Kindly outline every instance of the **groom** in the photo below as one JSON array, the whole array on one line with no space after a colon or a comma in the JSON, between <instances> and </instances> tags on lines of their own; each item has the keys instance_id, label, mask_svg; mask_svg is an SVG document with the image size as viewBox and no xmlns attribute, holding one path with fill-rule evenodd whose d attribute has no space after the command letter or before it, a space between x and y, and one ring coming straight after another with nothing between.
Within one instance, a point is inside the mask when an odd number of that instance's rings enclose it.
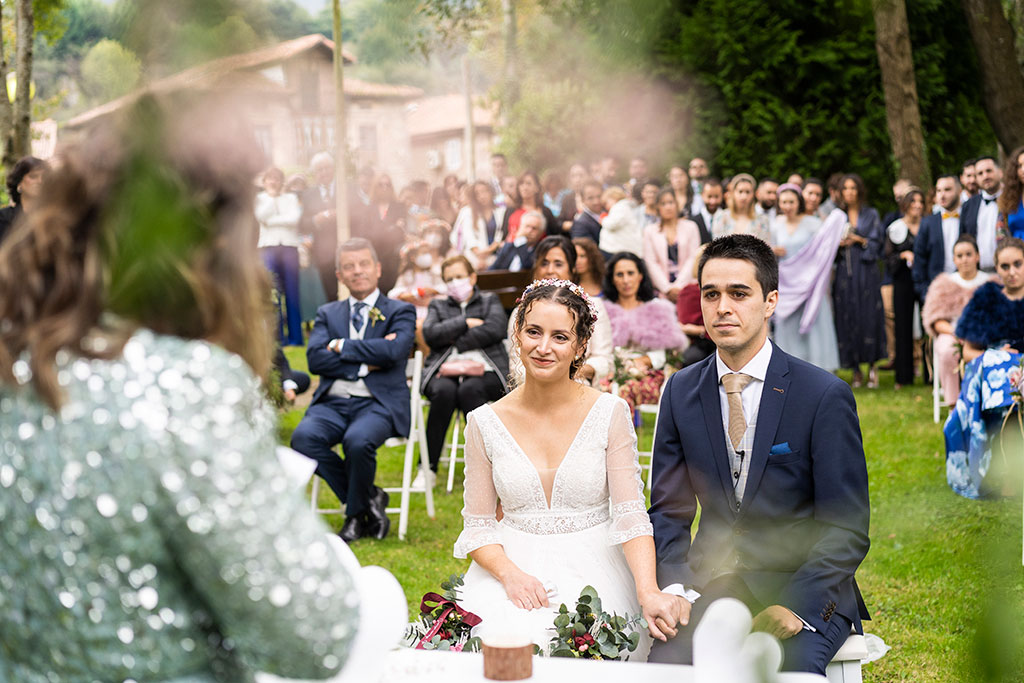
<instances>
[{"instance_id":1,"label":"groom","mask_svg":"<svg viewBox=\"0 0 1024 683\"><path fill-rule=\"evenodd\" d=\"M678 635L665 643L655 641L649 661L690 664L692 634L704 611L716 598L733 597L745 602L754 615L754 628L779 637L786 653L783 669L821 673L853 629L861 633L861 620L868 617L853 575L868 551L869 504L866 468L854 398L847 384L823 370L788 355L768 340L769 322L778 300L778 262L769 245L750 235L731 235L710 242L700 258L698 277L705 328L718 349L714 355L671 376L664 393L654 448L651 516L656 544L659 584L669 591L695 599L689 609L683 603ZM698 531L690 541L698 501L701 509Z\"/></svg>"}]
</instances>

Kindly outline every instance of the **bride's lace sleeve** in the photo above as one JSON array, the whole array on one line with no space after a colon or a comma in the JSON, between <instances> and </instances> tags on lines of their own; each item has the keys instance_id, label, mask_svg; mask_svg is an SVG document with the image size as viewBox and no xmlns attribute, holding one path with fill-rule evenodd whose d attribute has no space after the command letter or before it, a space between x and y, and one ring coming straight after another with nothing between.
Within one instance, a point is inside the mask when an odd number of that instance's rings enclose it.
<instances>
[{"instance_id":1,"label":"bride's lace sleeve","mask_svg":"<svg viewBox=\"0 0 1024 683\"><path fill-rule=\"evenodd\" d=\"M454 557L459 558L466 558L470 552L489 544L500 544L496 518L497 495L493 481L491 462L475 415L470 414L466 428L465 459L464 506L462 512L464 526L454 546Z\"/></svg>"},{"instance_id":2,"label":"bride's lace sleeve","mask_svg":"<svg viewBox=\"0 0 1024 683\"><path fill-rule=\"evenodd\" d=\"M644 491L637 448L637 439L627 404L619 398L613 408L609 428L607 454L607 476L612 509L609 544L619 544L642 535L653 536L653 528L646 509Z\"/></svg>"}]
</instances>

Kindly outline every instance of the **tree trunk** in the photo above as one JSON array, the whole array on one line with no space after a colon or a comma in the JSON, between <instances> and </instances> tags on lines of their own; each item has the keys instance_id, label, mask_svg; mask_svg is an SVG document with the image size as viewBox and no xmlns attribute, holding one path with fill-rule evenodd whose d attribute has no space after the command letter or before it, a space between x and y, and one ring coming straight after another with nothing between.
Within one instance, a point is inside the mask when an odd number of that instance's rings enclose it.
<instances>
[{"instance_id":1,"label":"tree trunk","mask_svg":"<svg viewBox=\"0 0 1024 683\"><path fill-rule=\"evenodd\" d=\"M979 63L986 111L1000 144L1008 151L1024 144L1024 76L1016 58L1013 30L1003 11L1000 0L961 0Z\"/></svg>"},{"instance_id":2,"label":"tree trunk","mask_svg":"<svg viewBox=\"0 0 1024 683\"><path fill-rule=\"evenodd\" d=\"M8 65L4 51L3 38L3 31L0 29L0 161L5 169L10 169L17 160L13 153L12 137L13 115L12 105L7 93L6 83L8 70ZM4 6L0 3L0 26L2 26L2 11Z\"/></svg>"},{"instance_id":3,"label":"tree trunk","mask_svg":"<svg viewBox=\"0 0 1024 683\"><path fill-rule=\"evenodd\" d=\"M517 26L514 0L502 0L503 20L503 25L505 41L505 56L504 69L505 91L505 104L506 112L519 100L519 81L517 51Z\"/></svg>"},{"instance_id":4,"label":"tree trunk","mask_svg":"<svg viewBox=\"0 0 1024 683\"><path fill-rule=\"evenodd\" d=\"M30 134L31 110L30 92L33 62L34 24L33 0L18 0L16 8L17 15L16 26L16 44L17 62L16 67L17 85L15 98L13 136L13 156L18 159L31 153Z\"/></svg>"},{"instance_id":5,"label":"tree trunk","mask_svg":"<svg viewBox=\"0 0 1024 683\"><path fill-rule=\"evenodd\" d=\"M882 79L888 128L893 152L898 168L897 174L912 181L918 187L925 188L930 187L931 181L922 131L905 0L873 0L873 7L876 30L876 47Z\"/></svg>"}]
</instances>

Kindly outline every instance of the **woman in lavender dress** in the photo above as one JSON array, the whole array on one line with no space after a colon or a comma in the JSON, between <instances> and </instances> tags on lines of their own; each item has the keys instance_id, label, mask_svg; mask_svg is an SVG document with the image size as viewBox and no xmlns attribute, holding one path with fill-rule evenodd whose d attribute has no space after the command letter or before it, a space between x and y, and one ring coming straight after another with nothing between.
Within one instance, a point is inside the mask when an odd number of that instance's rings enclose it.
<instances>
[{"instance_id":1,"label":"woman in lavender dress","mask_svg":"<svg viewBox=\"0 0 1024 683\"><path fill-rule=\"evenodd\" d=\"M807 296L793 309L776 310L773 340L786 352L829 371L834 371L839 365L836 336L831 303L827 296L819 298ZM782 290L783 277L782 273L790 269L807 270L805 247L809 245L822 227L822 221L815 216L807 215L800 187L785 183L778 190L779 215L773 223L773 246L780 260L780 300L785 293L786 298L799 295ZM835 259L835 248L829 252L828 263ZM816 305L816 312L805 310Z\"/></svg>"}]
</instances>

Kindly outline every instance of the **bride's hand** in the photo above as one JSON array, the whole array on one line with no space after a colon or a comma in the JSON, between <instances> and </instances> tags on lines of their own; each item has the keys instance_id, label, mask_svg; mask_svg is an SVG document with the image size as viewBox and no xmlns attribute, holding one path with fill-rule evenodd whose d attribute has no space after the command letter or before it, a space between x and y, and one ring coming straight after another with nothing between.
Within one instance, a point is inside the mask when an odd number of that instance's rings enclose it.
<instances>
[{"instance_id":1,"label":"bride's hand","mask_svg":"<svg viewBox=\"0 0 1024 683\"><path fill-rule=\"evenodd\" d=\"M531 610L549 606L547 592L542 583L536 578L524 572L518 570L503 581L507 596L512 603L522 609Z\"/></svg>"},{"instance_id":2,"label":"bride's hand","mask_svg":"<svg viewBox=\"0 0 1024 683\"><path fill-rule=\"evenodd\" d=\"M682 597L659 591L652 591L639 596L643 616L648 624L649 631L652 637L662 641L675 637L677 633L676 624L684 625L688 623L691 604Z\"/></svg>"}]
</instances>

